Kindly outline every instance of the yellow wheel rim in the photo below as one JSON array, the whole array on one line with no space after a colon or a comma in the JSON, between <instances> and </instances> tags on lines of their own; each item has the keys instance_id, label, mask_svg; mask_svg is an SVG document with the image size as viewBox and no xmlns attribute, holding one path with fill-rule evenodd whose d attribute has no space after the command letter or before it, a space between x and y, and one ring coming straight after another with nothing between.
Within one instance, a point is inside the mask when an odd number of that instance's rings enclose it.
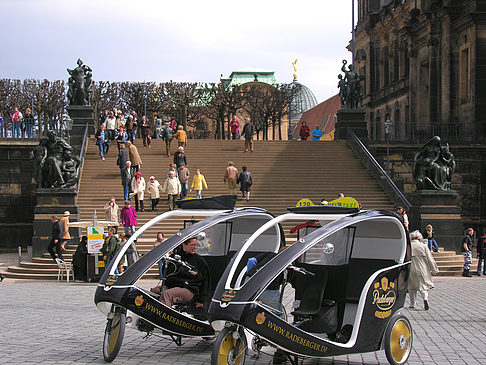
<instances>
[{"instance_id":1,"label":"yellow wheel rim","mask_svg":"<svg viewBox=\"0 0 486 365\"><path fill-rule=\"evenodd\" d=\"M120 328L120 318L119 314L115 313L113 320L112 318L111 327L111 335L109 336L108 343L108 349L110 355L113 352L116 345L119 334Z\"/></svg>"},{"instance_id":2,"label":"yellow wheel rim","mask_svg":"<svg viewBox=\"0 0 486 365\"><path fill-rule=\"evenodd\" d=\"M234 362L228 360L231 353L236 350L235 347L238 339L233 338L232 332L229 332L225 337L222 342L220 348L218 358L218 365L223 365L230 364L239 365L241 360L242 350L241 341L238 350L238 354Z\"/></svg>"},{"instance_id":3,"label":"yellow wheel rim","mask_svg":"<svg viewBox=\"0 0 486 365\"><path fill-rule=\"evenodd\" d=\"M410 329L407 323L402 320L400 320L395 323L391 334L390 343L390 348L393 358L399 363L405 358L410 350L410 346L411 334Z\"/></svg>"}]
</instances>

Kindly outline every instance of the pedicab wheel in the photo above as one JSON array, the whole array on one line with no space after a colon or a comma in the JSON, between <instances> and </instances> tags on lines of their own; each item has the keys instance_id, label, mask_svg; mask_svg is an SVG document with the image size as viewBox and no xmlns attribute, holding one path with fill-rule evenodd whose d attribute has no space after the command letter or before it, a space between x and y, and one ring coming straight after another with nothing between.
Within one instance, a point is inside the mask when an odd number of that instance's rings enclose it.
<instances>
[{"instance_id":1,"label":"pedicab wheel","mask_svg":"<svg viewBox=\"0 0 486 365\"><path fill-rule=\"evenodd\" d=\"M247 346L246 338L242 330L237 330L236 325L231 327L225 327L219 334L214 342L211 357L211 365L243 365L245 361Z\"/></svg>"},{"instance_id":2,"label":"pedicab wheel","mask_svg":"<svg viewBox=\"0 0 486 365\"><path fill-rule=\"evenodd\" d=\"M113 314L113 318L107 320L107 324L105 330L103 345L103 356L105 361L110 362L114 360L118 354L121 347L123 341L126 323L126 315L117 308Z\"/></svg>"},{"instance_id":3,"label":"pedicab wheel","mask_svg":"<svg viewBox=\"0 0 486 365\"><path fill-rule=\"evenodd\" d=\"M411 352L413 339L412 327L408 319L402 315L398 315L391 320L387 327L385 334L385 352L388 362L393 365L398 365L406 363Z\"/></svg>"}]
</instances>

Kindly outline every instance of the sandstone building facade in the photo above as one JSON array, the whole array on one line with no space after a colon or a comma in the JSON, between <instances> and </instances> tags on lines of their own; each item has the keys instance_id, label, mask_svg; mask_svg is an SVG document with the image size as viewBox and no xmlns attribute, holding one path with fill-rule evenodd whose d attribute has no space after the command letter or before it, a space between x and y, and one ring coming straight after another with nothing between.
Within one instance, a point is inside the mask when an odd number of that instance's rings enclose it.
<instances>
[{"instance_id":1,"label":"sandstone building facade","mask_svg":"<svg viewBox=\"0 0 486 365\"><path fill-rule=\"evenodd\" d=\"M390 140L423 141L437 134L448 142L481 142L486 133L486 1L460 0L358 0L358 20L355 32L355 62L357 70L363 76L364 104L370 141L381 141L385 139L385 121L389 120L394 124L389 136Z\"/></svg>"}]
</instances>

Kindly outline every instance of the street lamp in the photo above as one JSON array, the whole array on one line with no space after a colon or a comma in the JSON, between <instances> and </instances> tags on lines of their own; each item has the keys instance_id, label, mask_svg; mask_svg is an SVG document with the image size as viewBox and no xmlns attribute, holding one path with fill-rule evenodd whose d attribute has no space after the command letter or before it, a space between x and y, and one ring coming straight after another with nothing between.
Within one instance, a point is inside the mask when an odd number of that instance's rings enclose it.
<instances>
[{"instance_id":1,"label":"street lamp","mask_svg":"<svg viewBox=\"0 0 486 365\"><path fill-rule=\"evenodd\" d=\"M387 143L387 176L389 176L389 140L390 130L392 126L392 122L387 118L384 124L385 126L385 135Z\"/></svg>"}]
</instances>

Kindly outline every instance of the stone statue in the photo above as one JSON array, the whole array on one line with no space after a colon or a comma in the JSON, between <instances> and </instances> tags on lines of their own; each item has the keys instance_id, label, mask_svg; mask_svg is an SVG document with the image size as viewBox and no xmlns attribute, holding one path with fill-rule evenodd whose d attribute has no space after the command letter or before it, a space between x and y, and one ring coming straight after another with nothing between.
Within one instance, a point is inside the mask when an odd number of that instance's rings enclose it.
<instances>
[{"instance_id":1,"label":"stone statue","mask_svg":"<svg viewBox=\"0 0 486 365\"><path fill-rule=\"evenodd\" d=\"M90 67L84 64L81 59L77 59L77 67L73 69L67 69L70 76L68 80L68 84L69 88L67 94L70 105L89 105L90 99L90 94L92 87L92 71Z\"/></svg>"},{"instance_id":2,"label":"stone statue","mask_svg":"<svg viewBox=\"0 0 486 365\"><path fill-rule=\"evenodd\" d=\"M39 188L66 188L74 186L79 179L77 172L80 161L78 157L72 155L72 147L61 138L57 136L54 131L48 131L47 136L42 138L30 155L33 159L34 169L33 177Z\"/></svg>"},{"instance_id":3,"label":"stone statue","mask_svg":"<svg viewBox=\"0 0 486 365\"><path fill-rule=\"evenodd\" d=\"M449 145L447 144L443 146L439 143L441 142L440 137L435 136L421 147L415 156L414 160L413 175L418 190L450 190L452 178L455 168L455 163L453 154L449 150Z\"/></svg>"},{"instance_id":4,"label":"stone statue","mask_svg":"<svg viewBox=\"0 0 486 365\"><path fill-rule=\"evenodd\" d=\"M349 109L355 109L361 106L362 99L363 95L362 94L361 83L362 77L355 72L354 65L350 64L346 70L347 60L342 60L343 65L340 71L344 72L344 79L341 74L337 76L340 80L338 84L340 98L341 100L341 105Z\"/></svg>"}]
</instances>

